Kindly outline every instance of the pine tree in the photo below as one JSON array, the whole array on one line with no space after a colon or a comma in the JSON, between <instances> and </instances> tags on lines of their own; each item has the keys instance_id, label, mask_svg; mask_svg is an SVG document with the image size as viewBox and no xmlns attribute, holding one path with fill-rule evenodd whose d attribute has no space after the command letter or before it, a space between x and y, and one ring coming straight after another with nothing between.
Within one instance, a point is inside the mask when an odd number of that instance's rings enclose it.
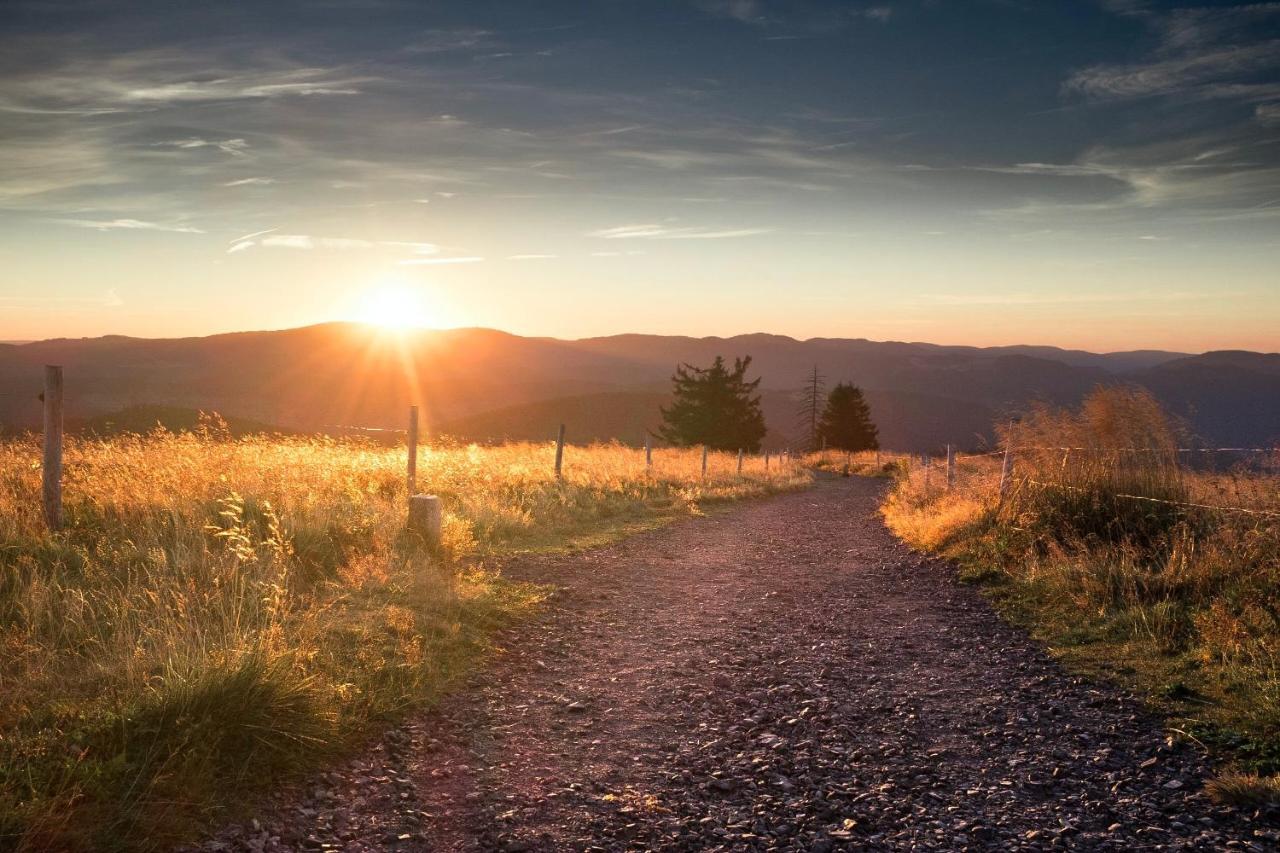
<instances>
[{"instance_id":1,"label":"pine tree","mask_svg":"<svg viewBox=\"0 0 1280 853\"><path fill-rule=\"evenodd\" d=\"M860 389L850 383L838 383L830 394L819 424L819 434L829 448L851 451L874 450L879 448L878 431L871 417L870 409Z\"/></svg>"},{"instance_id":2,"label":"pine tree","mask_svg":"<svg viewBox=\"0 0 1280 853\"><path fill-rule=\"evenodd\" d=\"M677 446L705 445L715 450L757 452L766 430L759 396L754 394L761 380L747 381L744 376L752 360L749 356L735 360L733 370L726 368L723 357L717 356L711 367L703 369L686 364L679 365L673 377L675 399L671 406L662 408L664 424L657 433L661 439Z\"/></svg>"},{"instance_id":3,"label":"pine tree","mask_svg":"<svg viewBox=\"0 0 1280 853\"><path fill-rule=\"evenodd\" d=\"M816 364L810 375L806 377L805 383L798 397L797 416L804 446L813 451L819 450L821 444L820 421L825 395L825 378L820 374Z\"/></svg>"}]
</instances>

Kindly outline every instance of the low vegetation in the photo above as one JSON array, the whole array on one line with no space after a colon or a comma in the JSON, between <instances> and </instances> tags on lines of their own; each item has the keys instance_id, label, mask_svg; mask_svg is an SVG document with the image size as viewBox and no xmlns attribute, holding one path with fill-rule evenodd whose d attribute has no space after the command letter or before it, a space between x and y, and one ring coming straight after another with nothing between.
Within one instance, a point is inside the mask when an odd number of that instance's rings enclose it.
<instances>
[{"instance_id":1,"label":"low vegetation","mask_svg":"<svg viewBox=\"0 0 1280 853\"><path fill-rule=\"evenodd\" d=\"M1001 436L1015 451L1007 498L1000 500L1000 455L962 457L955 489L948 490L942 465L925 475L918 465L903 465L883 512L890 527L910 544L957 558L964 578L985 584L999 608L1026 625L1068 664L1138 687L1174 720L1173 727L1187 737L1222 749L1239 767L1209 789L1216 796L1238 802L1276 797L1280 756L1280 483L1274 453L1235 457L1235 466L1209 468L1207 455L1180 451L1178 429L1148 394L1135 390L1107 389L1094 392L1077 412L1037 408Z\"/></svg>"},{"instance_id":2,"label":"low vegetation","mask_svg":"<svg viewBox=\"0 0 1280 853\"><path fill-rule=\"evenodd\" d=\"M518 550L557 548L698 512L709 503L802 487L809 476L796 467L766 472L757 458L738 477L735 456L712 454L707 478L702 478L700 450L659 450L648 473L641 452L613 445L568 448L563 481L553 478L551 445L429 446L419 458L418 486L443 498L446 509L443 543L431 550L405 533L404 451L360 442L286 437L232 437L212 424L196 432L71 441L67 450L66 531L51 536L39 518L39 442L21 439L0 443L0 847L33 850L166 849L263 789L359 741L379 724L435 698L493 645L494 629L536 609L544 590L503 580L492 558Z\"/></svg>"}]
</instances>

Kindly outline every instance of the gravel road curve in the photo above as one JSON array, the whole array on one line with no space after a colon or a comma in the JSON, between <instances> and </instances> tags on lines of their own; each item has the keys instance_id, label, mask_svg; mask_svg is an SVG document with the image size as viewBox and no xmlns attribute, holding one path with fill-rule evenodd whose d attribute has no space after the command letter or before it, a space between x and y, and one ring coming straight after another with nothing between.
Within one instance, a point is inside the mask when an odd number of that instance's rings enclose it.
<instances>
[{"instance_id":1,"label":"gravel road curve","mask_svg":"<svg viewBox=\"0 0 1280 853\"><path fill-rule=\"evenodd\" d=\"M1280 849L1280 814L1218 809L1200 791L1209 767L1195 748L1168 741L1159 721L1117 690L1067 675L1021 632L1000 622L976 591L955 582L947 565L913 554L892 539L876 513L882 483L855 478L825 480L810 491L747 504L581 554L513 561L505 572L561 587L545 619L513 630L503 641L511 650L444 706L389 733L369 752L268 804L256 821L230 828L201 847L209 851L278 850L602 851L641 850L1268 850Z\"/></svg>"}]
</instances>

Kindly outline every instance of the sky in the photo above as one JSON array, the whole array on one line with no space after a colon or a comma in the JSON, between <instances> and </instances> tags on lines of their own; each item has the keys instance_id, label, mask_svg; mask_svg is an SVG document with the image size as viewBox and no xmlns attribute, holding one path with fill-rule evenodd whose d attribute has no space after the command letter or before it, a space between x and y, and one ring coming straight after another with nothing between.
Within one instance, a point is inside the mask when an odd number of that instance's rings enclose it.
<instances>
[{"instance_id":1,"label":"sky","mask_svg":"<svg viewBox=\"0 0 1280 853\"><path fill-rule=\"evenodd\" d=\"M520 334L580 337L627 332L718 335L754 332L986 345L1032 343L1105 350L1280 349L1280 3L1042 2L1038 0L598 0L591 2L376 0L251 3L6 0L0 7L0 341L121 334L172 337L350 319L498 328Z\"/></svg>"}]
</instances>

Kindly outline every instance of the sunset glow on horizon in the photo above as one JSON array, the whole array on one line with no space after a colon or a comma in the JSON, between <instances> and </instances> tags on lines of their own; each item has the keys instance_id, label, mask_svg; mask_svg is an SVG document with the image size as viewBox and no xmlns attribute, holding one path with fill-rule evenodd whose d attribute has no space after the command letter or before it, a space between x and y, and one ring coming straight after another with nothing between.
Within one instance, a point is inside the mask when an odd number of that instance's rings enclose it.
<instances>
[{"instance_id":1,"label":"sunset glow on horizon","mask_svg":"<svg viewBox=\"0 0 1280 853\"><path fill-rule=\"evenodd\" d=\"M219 4L195 8L100 2L67 15L55 4L14 0L0 12L0 341L113 334L170 337L353 320L391 327L487 326L519 334L574 338L630 332L725 336L749 332L981 345L1028 343L1098 350L1280 349L1280 28L1280 6L1244 3L1201 9L1160 2L1052 4L692 0L663 3L447 3Z\"/></svg>"}]
</instances>

